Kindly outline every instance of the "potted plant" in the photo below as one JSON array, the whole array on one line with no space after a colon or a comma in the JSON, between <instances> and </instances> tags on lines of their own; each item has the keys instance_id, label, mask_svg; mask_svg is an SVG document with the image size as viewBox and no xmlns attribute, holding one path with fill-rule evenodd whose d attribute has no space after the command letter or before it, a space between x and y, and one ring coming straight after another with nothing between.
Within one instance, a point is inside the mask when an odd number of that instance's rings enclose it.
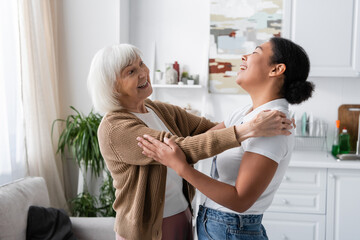
<instances>
[{"instance_id":1,"label":"potted plant","mask_svg":"<svg viewBox=\"0 0 360 240\"><path fill-rule=\"evenodd\" d=\"M72 213L75 216L93 217L98 215L105 216L115 216L115 213L111 205L115 198L115 190L112 185L112 180L111 176L105 168L104 160L101 154L97 136L97 131L102 118L101 114L91 112L86 116L81 113L72 106L71 109L75 111L75 114L71 114L65 119L56 119L53 123L52 129L57 121L65 124L64 128L61 133L58 142L57 153L60 153L64 158L66 150L70 151L75 159L77 164L84 179L83 192L79 193L78 196L70 201L71 205ZM107 178L103 182L103 186L101 187L99 200L89 192L87 182L85 178L89 169L91 173L91 177L99 178L105 170Z\"/></svg>"},{"instance_id":2,"label":"potted plant","mask_svg":"<svg viewBox=\"0 0 360 240\"><path fill-rule=\"evenodd\" d=\"M181 75L181 82L184 82L182 83L187 84L187 81L189 77L189 75L187 71L183 71Z\"/></svg>"}]
</instances>

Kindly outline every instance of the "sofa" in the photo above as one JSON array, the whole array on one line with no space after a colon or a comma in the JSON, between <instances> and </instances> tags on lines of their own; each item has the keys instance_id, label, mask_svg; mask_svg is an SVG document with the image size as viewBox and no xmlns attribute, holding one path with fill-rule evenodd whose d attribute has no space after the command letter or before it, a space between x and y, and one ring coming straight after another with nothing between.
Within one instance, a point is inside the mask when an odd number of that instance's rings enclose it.
<instances>
[{"instance_id":1,"label":"sofa","mask_svg":"<svg viewBox=\"0 0 360 240\"><path fill-rule=\"evenodd\" d=\"M0 240L25 240L26 236L27 220L29 207L32 205L46 208L50 207L48 191L44 179L40 177L27 177L2 186L0 186ZM112 240L116 238L115 233L113 229L115 218L111 217L97 217L93 218L79 217L70 217L72 231L76 238L80 240Z\"/></svg>"}]
</instances>

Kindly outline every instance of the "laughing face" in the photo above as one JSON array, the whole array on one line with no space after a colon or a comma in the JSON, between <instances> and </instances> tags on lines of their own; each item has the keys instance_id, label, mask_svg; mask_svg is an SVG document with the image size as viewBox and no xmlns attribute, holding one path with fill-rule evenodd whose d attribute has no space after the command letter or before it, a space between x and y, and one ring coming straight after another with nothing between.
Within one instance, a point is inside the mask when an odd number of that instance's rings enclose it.
<instances>
[{"instance_id":1,"label":"laughing face","mask_svg":"<svg viewBox=\"0 0 360 240\"><path fill-rule=\"evenodd\" d=\"M253 53L243 56L240 68L240 70L237 75L236 83L249 92L250 91L262 85L267 78L268 78L270 73L273 66L270 65L270 58L272 54L271 42L267 42L255 48Z\"/></svg>"},{"instance_id":2,"label":"laughing face","mask_svg":"<svg viewBox=\"0 0 360 240\"><path fill-rule=\"evenodd\" d=\"M116 88L120 95L120 100L123 104L140 102L144 100L151 95L152 91L149 74L149 70L147 66L143 62L139 56L134 62L123 69L117 79L117 84Z\"/></svg>"}]
</instances>

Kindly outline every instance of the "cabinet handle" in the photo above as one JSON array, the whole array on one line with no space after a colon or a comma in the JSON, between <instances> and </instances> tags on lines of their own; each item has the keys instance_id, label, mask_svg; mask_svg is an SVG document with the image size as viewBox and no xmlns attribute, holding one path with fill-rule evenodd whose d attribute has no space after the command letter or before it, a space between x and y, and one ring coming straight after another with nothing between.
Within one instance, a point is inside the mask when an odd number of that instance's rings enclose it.
<instances>
[{"instance_id":1,"label":"cabinet handle","mask_svg":"<svg viewBox=\"0 0 360 240\"><path fill-rule=\"evenodd\" d=\"M284 233L282 239L283 240L288 240L288 238Z\"/></svg>"},{"instance_id":2,"label":"cabinet handle","mask_svg":"<svg viewBox=\"0 0 360 240\"><path fill-rule=\"evenodd\" d=\"M335 175L333 174L329 174L329 176L331 179L335 179Z\"/></svg>"},{"instance_id":3,"label":"cabinet handle","mask_svg":"<svg viewBox=\"0 0 360 240\"><path fill-rule=\"evenodd\" d=\"M290 178L289 177L285 175L283 178L283 181L288 181Z\"/></svg>"},{"instance_id":4,"label":"cabinet handle","mask_svg":"<svg viewBox=\"0 0 360 240\"><path fill-rule=\"evenodd\" d=\"M285 199L282 200L282 201L284 205L287 205L288 203L289 202Z\"/></svg>"}]
</instances>

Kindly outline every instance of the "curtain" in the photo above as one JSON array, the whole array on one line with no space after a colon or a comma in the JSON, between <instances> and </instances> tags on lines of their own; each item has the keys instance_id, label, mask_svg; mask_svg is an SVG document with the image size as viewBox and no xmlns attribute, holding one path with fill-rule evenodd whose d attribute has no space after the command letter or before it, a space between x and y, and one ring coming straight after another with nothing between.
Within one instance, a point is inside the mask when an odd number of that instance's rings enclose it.
<instances>
[{"instance_id":1,"label":"curtain","mask_svg":"<svg viewBox=\"0 0 360 240\"><path fill-rule=\"evenodd\" d=\"M20 44L21 74L23 106L25 130L25 136L28 171L30 176L40 176L44 177L48 188L51 206L68 210L65 197L63 171L61 158L56 153L57 140L59 137L59 128L55 125L52 138L51 132L52 128L52 122L59 117L58 76L56 52L55 0L18 0Z\"/></svg>"},{"instance_id":2,"label":"curtain","mask_svg":"<svg viewBox=\"0 0 360 240\"><path fill-rule=\"evenodd\" d=\"M23 109L22 110L21 92L19 48L18 15L17 1L0 1L0 89L0 174L0 185L11 182L22 177L26 176L26 158L25 149Z\"/></svg>"}]
</instances>

